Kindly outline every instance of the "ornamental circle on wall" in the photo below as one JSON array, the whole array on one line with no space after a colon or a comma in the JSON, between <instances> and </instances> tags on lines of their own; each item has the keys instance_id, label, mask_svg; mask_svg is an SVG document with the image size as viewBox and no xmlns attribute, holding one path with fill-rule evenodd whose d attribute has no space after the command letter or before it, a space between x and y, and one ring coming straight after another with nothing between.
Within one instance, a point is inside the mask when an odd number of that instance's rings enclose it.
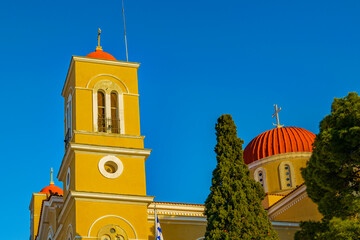
<instances>
[{"instance_id":1,"label":"ornamental circle on wall","mask_svg":"<svg viewBox=\"0 0 360 240\"><path fill-rule=\"evenodd\" d=\"M104 177L112 179L119 177L122 174L123 170L123 165L121 161L121 160L114 156L108 156L104 157L99 161L98 166L100 172Z\"/></svg>"},{"instance_id":2,"label":"ornamental circle on wall","mask_svg":"<svg viewBox=\"0 0 360 240\"><path fill-rule=\"evenodd\" d=\"M67 171L66 180L66 190L69 190L71 175L70 170L70 166Z\"/></svg>"}]
</instances>

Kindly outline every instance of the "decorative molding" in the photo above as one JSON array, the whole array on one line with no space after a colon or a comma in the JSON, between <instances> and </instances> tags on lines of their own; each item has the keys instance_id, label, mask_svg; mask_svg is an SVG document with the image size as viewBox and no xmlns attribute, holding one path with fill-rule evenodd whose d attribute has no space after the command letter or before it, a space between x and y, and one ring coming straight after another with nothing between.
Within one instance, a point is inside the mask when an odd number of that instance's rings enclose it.
<instances>
[{"instance_id":1,"label":"decorative molding","mask_svg":"<svg viewBox=\"0 0 360 240\"><path fill-rule=\"evenodd\" d=\"M70 146L68 146L73 150L81 151L98 152L104 153L123 154L131 154L135 155L144 156L145 160L150 154L152 150L148 149L138 149L132 148L114 147L104 146L90 145L84 144L70 143Z\"/></svg>"},{"instance_id":2,"label":"decorative molding","mask_svg":"<svg viewBox=\"0 0 360 240\"><path fill-rule=\"evenodd\" d=\"M268 215L270 219L271 220L275 218L277 216L281 214L296 204L303 199L308 196L306 192L306 187L307 186L303 185L302 186L290 193L285 197L281 199L276 203L269 208L268 211Z\"/></svg>"},{"instance_id":3,"label":"decorative molding","mask_svg":"<svg viewBox=\"0 0 360 240\"><path fill-rule=\"evenodd\" d=\"M99 136L112 137L130 138L133 139L143 139L146 137L144 136L135 135L117 134L107 133L99 132L95 132L79 130L74 130L74 133L78 134L91 135Z\"/></svg>"},{"instance_id":4,"label":"decorative molding","mask_svg":"<svg viewBox=\"0 0 360 240\"><path fill-rule=\"evenodd\" d=\"M71 197L74 197L76 201L77 200L82 200L87 201L91 199L96 201L103 200L111 200L120 203L130 203L142 205L148 205L153 201L154 197L152 196L147 196L129 195L115 194L103 193L85 192L75 191L71 191Z\"/></svg>"},{"instance_id":5,"label":"decorative molding","mask_svg":"<svg viewBox=\"0 0 360 240\"><path fill-rule=\"evenodd\" d=\"M289 152L291 153L286 153L278 154L263 158L248 164L248 168L251 169L252 169L261 165L269 164L270 163L276 161L291 159L299 158L303 158L310 159L312 152Z\"/></svg>"},{"instance_id":6,"label":"decorative molding","mask_svg":"<svg viewBox=\"0 0 360 240\"><path fill-rule=\"evenodd\" d=\"M137 239L137 234L135 229L129 221L122 217L115 215L106 215L104 216L103 216L94 221L90 227L89 231L88 232L88 237L90 237L91 230L96 223L96 222L100 221L100 220L105 218L110 217L118 218L126 222L131 228L132 229L135 236L135 239Z\"/></svg>"},{"instance_id":7,"label":"decorative molding","mask_svg":"<svg viewBox=\"0 0 360 240\"><path fill-rule=\"evenodd\" d=\"M204 205L196 204L175 203L163 202L154 202L149 205L147 212L148 212L148 221L154 219L155 208L160 220L161 218L163 223L165 219L167 221L170 223L177 222L177 223L182 222L181 224L190 224L186 222L198 222L201 226L205 222L206 224L206 218L204 214L205 207Z\"/></svg>"},{"instance_id":8,"label":"decorative molding","mask_svg":"<svg viewBox=\"0 0 360 240\"><path fill-rule=\"evenodd\" d=\"M55 240L57 239L59 234L60 234L61 230L62 230L63 224L60 224L57 229L55 234L54 239Z\"/></svg>"},{"instance_id":9,"label":"decorative molding","mask_svg":"<svg viewBox=\"0 0 360 240\"><path fill-rule=\"evenodd\" d=\"M73 229L72 224L69 224L67 228L66 234L65 237L66 235L66 240L70 240L68 239L72 240L73 238L74 233L73 235Z\"/></svg>"},{"instance_id":10,"label":"decorative molding","mask_svg":"<svg viewBox=\"0 0 360 240\"><path fill-rule=\"evenodd\" d=\"M86 85L86 88L89 89L96 89L100 88L95 86L97 86L99 82L106 81L108 81L117 85L117 84L112 81L107 79L103 79L96 83L95 83L94 87L90 88L89 87L90 83L95 79L99 77L104 77L102 76L113 78L120 82L122 84L126 91L126 93L129 93L129 90L125 83L119 78L111 74L107 74L103 73L104 74L99 74L91 78ZM123 92L122 93L124 92L119 86L120 90L119 92Z\"/></svg>"},{"instance_id":11,"label":"decorative molding","mask_svg":"<svg viewBox=\"0 0 360 240\"><path fill-rule=\"evenodd\" d=\"M123 95L134 96L139 97L140 95L139 94L129 93L124 92L122 93ZM75 87L75 89L81 90L85 90L92 91L94 90L90 88L79 87Z\"/></svg>"},{"instance_id":12,"label":"decorative molding","mask_svg":"<svg viewBox=\"0 0 360 240\"><path fill-rule=\"evenodd\" d=\"M259 177L258 175L260 171L262 172L263 176L263 184L264 192L266 193L268 192L267 183L267 177L266 170L262 167L257 168L254 172L254 179L258 182L260 183Z\"/></svg>"},{"instance_id":13,"label":"decorative molding","mask_svg":"<svg viewBox=\"0 0 360 240\"><path fill-rule=\"evenodd\" d=\"M83 57L79 56L72 56L72 59L75 61L81 62L96 63L107 65L119 66L126 67L134 68L138 69L140 65L140 63L127 62L110 60L99 59Z\"/></svg>"},{"instance_id":14,"label":"decorative molding","mask_svg":"<svg viewBox=\"0 0 360 240\"><path fill-rule=\"evenodd\" d=\"M161 216L159 212L157 212L158 214L159 220L161 220L161 223L171 224L175 224L194 225L205 225L207 224L207 220L205 216L201 217L195 216L176 216L172 215L168 216ZM148 222L153 222L154 220L154 216L152 215L148 215Z\"/></svg>"},{"instance_id":15,"label":"decorative molding","mask_svg":"<svg viewBox=\"0 0 360 240\"><path fill-rule=\"evenodd\" d=\"M123 93L124 95L135 96L139 97L140 95L139 94L127 93Z\"/></svg>"},{"instance_id":16,"label":"decorative molding","mask_svg":"<svg viewBox=\"0 0 360 240\"><path fill-rule=\"evenodd\" d=\"M295 172L293 163L290 161L283 161L279 164L278 169L279 176L281 190L286 190L291 189L295 186L296 186ZM288 165L290 172L290 176L291 185L289 186L287 186L286 179L287 178L284 167L286 166L284 165Z\"/></svg>"},{"instance_id":17,"label":"decorative molding","mask_svg":"<svg viewBox=\"0 0 360 240\"><path fill-rule=\"evenodd\" d=\"M112 179L118 178L122 173L124 168L122 163L120 159L114 156L111 155L101 158L98 164L98 168L100 172L104 177ZM111 162L115 164L116 166L115 172L111 173L106 170L105 168L105 164L109 162Z\"/></svg>"},{"instance_id":18,"label":"decorative molding","mask_svg":"<svg viewBox=\"0 0 360 240\"><path fill-rule=\"evenodd\" d=\"M175 211L173 210L182 211L186 211L199 212L203 213L205 209L205 205L199 204L192 204L180 203L162 202L153 202L149 205L148 209L148 213L150 211L154 211L155 207L156 204L156 210L170 210Z\"/></svg>"},{"instance_id":19,"label":"decorative molding","mask_svg":"<svg viewBox=\"0 0 360 240\"><path fill-rule=\"evenodd\" d=\"M47 240L53 240L54 235L52 226L50 224L48 228Z\"/></svg>"},{"instance_id":20,"label":"decorative molding","mask_svg":"<svg viewBox=\"0 0 360 240\"><path fill-rule=\"evenodd\" d=\"M67 192L69 189L71 178L71 174L70 167L68 167L66 178L65 180L66 184L65 183L66 187Z\"/></svg>"},{"instance_id":21,"label":"decorative molding","mask_svg":"<svg viewBox=\"0 0 360 240\"><path fill-rule=\"evenodd\" d=\"M66 213L70 210L74 203L74 199L72 198L71 197L71 190L67 195L66 200L65 198L65 202L61 211L60 212L58 219L58 223L61 223L62 221L63 216L68 215L64 213ZM71 200L72 200L70 204L69 206L70 199Z\"/></svg>"},{"instance_id":22,"label":"decorative molding","mask_svg":"<svg viewBox=\"0 0 360 240\"><path fill-rule=\"evenodd\" d=\"M119 61L107 60L90 58L77 56L72 56L64 85L62 91L61 95L64 97L64 92L67 87L69 80L69 78L73 70L73 66L76 61L81 62L97 63L107 65L119 66L126 67L134 68L138 69L140 65L140 63L125 62Z\"/></svg>"},{"instance_id":23,"label":"decorative molding","mask_svg":"<svg viewBox=\"0 0 360 240\"><path fill-rule=\"evenodd\" d=\"M56 207L57 203L63 204L63 198L58 196L51 196L49 200L44 200L41 209L41 213L39 221L39 227L37 237L38 240L42 232L42 228L44 225L44 219L47 218L47 213L49 212L44 209L50 207L54 204Z\"/></svg>"}]
</instances>

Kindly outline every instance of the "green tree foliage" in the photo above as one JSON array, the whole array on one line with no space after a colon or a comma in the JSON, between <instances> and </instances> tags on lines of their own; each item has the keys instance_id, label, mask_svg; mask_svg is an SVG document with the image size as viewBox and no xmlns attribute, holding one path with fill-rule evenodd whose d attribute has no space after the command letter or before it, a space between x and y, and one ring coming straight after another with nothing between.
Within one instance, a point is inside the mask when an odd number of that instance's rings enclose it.
<instances>
[{"instance_id":1,"label":"green tree foliage","mask_svg":"<svg viewBox=\"0 0 360 240\"><path fill-rule=\"evenodd\" d=\"M334 100L331 109L331 114L325 117L320 123L320 131L315 140L313 153L308 163L306 168L301 171L306 184L309 197L317 204L320 212L323 216L322 224L327 226L327 228L321 228L326 232L319 234L317 239L331 239L326 237L333 236L334 229L341 229L345 237L344 231L352 229L347 226L350 222L358 226L359 223L357 219L360 212L360 98L357 93L349 93L346 97ZM310 225L315 223L309 222L303 226L301 233L296 235L304 234L310 229ZM341 238L340 239L360 239L358 238Z\"/></svg>"},{"instance_id":2,"label":"green tree foliage","mask_svg":"<svg viewBox=\"0 0 360 240\"><path fill-rule=\"evenodd\" d=\"M312 222L314 221L302 222L301 225L302 231L298 231L295 235L295 239L308 240L360 240L360 224L359 220L355 219L343 219L334 217L328 222Z\"/></svg>"},{"instance_id":3,"label":"green tree foliage","mask_svg":"<svg viewBox=\"0 0 360 240\"><path fill-rule=\"evenodd\" d=\"M273 229L265 211L261 205L261 202L264 198L264 192L262 186L250 178L249 171L243 160L242 140L237 137L237 131L231 115L222 115L218 120L215 129L216 129L217 143L215 150L217 161L217 165L213 173L211 191L205 203L205 213L208 222L205 237L206 240L235 240L240 239L244 240L253 239L278 239L277 233Z\"/></svg>"},{"instance_id":4,"label":"green tree foliage","mask_svg":"<svg viewBox=\"0 0 360 240\"><path fill-rule=\"evenodd\" d=\"M328 231L328 224L323 222L309 221L305 221L307 222L301 222L300 226L302 230L295 233L295 239L298 240L311 240L322 239L321 236L323 233Z\"/></svg>"}]
</instances>

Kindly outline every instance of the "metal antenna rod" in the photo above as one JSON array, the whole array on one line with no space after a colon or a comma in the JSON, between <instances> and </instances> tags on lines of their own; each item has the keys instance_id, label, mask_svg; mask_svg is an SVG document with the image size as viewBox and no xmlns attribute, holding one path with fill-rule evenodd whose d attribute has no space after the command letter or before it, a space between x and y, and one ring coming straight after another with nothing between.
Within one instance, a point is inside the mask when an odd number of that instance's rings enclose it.
<instances>
[{"instance_id":1,"label":"metal antenna rod","mask_svg":"<svg viewBox=\"0 0 360 240\"><path fill-rule=\"evenodd\" d=\"M124 0L122 0L122 4L123 16L124 27L125 39L126 55L126 59L128 63L128 54L127 41L126 30L125 19L124 4Z\"/></svg>"}]
</instances>

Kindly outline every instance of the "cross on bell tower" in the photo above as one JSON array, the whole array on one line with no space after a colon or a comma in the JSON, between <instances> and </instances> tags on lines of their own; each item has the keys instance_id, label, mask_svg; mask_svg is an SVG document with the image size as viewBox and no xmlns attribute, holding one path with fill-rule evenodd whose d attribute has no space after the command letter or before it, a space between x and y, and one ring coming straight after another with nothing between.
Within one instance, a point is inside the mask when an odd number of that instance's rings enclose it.
<instances>
[{"instance_id":1,"label":"cross on bell tower","mask_svg":"<svg viewBox=\"0 0 360 240\"><path fill-rule=\"evenodd\" d=\"M278 109L277 104L274 105L275 111L275 112L272 116L272 117L276 117L277 122L275 125L274 123L272 124L278 128L284 127L282 126L284 125L280 125L279 120L279 112L281 111L281 107L279 108Z\"/></svg>"}]
</instances>

